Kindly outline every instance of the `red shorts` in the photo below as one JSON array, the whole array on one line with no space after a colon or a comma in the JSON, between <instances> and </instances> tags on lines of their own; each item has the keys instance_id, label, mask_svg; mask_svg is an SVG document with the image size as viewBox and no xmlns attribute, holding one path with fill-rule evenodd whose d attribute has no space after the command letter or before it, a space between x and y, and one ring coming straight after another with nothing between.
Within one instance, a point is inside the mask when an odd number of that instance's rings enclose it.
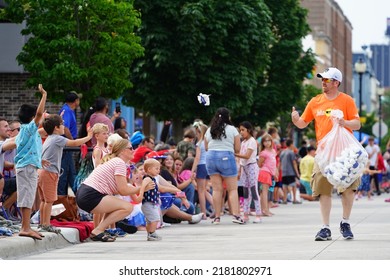
<instances>
[{"instance_id":1,"label":"red shorts","mask_svg":"<svg viewBox=\"0 0 390 280\"><path fill-rule=\"evenodd\" d=\"M57 189L59 177L57 173L50 172L43 169L38 170L38 190L40 198L41 201L48 202L53 202L57 200Z\"/></svg>"},{"instance_id":2,"label":"red shorts","mask_svg":"<svg viewBox=\"0 0 390 280\"><path fill-rule=\"evenodd\" d=\"M270 172L260 170L258 178L258 181L263 184L268 184L266 185L272 186L272 177L271 173L268 173Z\"/></svg>"}]
</instances>

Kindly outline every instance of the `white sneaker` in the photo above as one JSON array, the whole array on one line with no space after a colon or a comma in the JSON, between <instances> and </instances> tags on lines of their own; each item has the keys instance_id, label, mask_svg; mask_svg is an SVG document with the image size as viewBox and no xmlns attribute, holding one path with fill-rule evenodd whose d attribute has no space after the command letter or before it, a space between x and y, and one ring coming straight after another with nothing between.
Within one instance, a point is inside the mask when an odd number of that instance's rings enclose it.
<instances>
[{"instance_id":1,"label":"white sneaker","mask_svg":"<svg viewBox=\"0 0 390 280\"><path fill-rule=\"evenodd\" d=\"M200 214L192 215L191 221L187 222L190 224L195 224L199 223L202 219L203 217L203 213L198 213Z\"/></svg>"},{"instance_id":2,"label":"white sneaker","mask_svg":"<svg viewBox=\"0 0 390 280\"><path fill-rule=\"evenodd\" d=\"M147 241L158 241L162 240L162 238L154 232L155 233L149 234L148 232Z\"/></svg>"}]
</instances>

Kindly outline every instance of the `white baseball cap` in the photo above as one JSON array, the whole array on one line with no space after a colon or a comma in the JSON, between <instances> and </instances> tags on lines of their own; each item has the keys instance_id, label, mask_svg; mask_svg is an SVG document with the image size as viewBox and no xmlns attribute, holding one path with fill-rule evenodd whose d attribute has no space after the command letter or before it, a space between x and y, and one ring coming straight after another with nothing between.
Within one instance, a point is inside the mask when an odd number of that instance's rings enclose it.
<instances>
[{"instance_id":1,"label":"white baseball cap","mask_svg":"<svg viewBox=\"0 0 390 280\"><path fill-rule=\"evenodd\" d=\"M336 68L331 67L327 69L322 73L318 73L317 76L319 78L327 78L336 80L340 82L341 84L342 80L342 75L341 71Z\"/></svg>"}]
</instances>

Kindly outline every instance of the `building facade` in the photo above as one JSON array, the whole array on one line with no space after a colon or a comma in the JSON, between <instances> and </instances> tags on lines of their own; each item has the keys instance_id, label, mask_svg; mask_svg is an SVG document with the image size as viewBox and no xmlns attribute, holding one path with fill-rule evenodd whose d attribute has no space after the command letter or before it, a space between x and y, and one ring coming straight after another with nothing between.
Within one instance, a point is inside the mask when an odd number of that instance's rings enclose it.
<instances>
[{"instance_id":1,"label":"building facade","mask_svg":"<svg viewBox=\"0 0 390 280\"><path fill-rule=\"evenodd\" d=\"M353 63L355 63L361 59L366 65L366 70L362 77L362 84L360 85L359 74L354 72L354 77L355 79L353 89L355 99L357 104L360 104L360 94L359 90L361 85L362 96L361 100L362 104L362 109L368 113L376 113L379 109L379 101L380 95L382 95L384 91L390 88L390 43L389 42L382 44L370 44L370 46L362 46L362 52L353 54ZM384 33L387 38L390 38L390 18L387 18L387 26Z\"/></svg>"},{"instance_id":2,"label":"building facade","mask_svg":"<svg viewBox=\"0 0 390 280\"><path fill-rule=\"evenodd\" d=\"M370 61L377 78L383 88L390 88L390 16L387 20L387 25L385 31L385 35L387 39L387 43L383 44L370 44L370 50L372 54L370 58Z\"/></svg>"},{"instance_id":3,"label":"building facade","mask_svg":"<svg viewBox=\"0 0 390 280\"><path fill-rule=\"evenodd\" d=\"M352 89L352 25L339 6L334 0L301 0L301 5L308 10L308 16L307 20L311 30L311 35L314 41L314 52L317 56L316 72L321 72L325 69L332 66L338 68L343 74L343 81L339 90L351 95ZM322 87L319 79L314 79L310 82L318 87Z\"/></svg>"},{"instance_id":4,"label":"building facade","mask_svg":"<svg viewBox=\"0 0 390 280\"><path fill-rule=\"evenodd\" d=\"M380 45L378 44L373 44L369 46L372 53L372 55L370 61L377 78L383 87L388 88L390 87L390 44L384 44Z\"/></svg>"}]
</instances>

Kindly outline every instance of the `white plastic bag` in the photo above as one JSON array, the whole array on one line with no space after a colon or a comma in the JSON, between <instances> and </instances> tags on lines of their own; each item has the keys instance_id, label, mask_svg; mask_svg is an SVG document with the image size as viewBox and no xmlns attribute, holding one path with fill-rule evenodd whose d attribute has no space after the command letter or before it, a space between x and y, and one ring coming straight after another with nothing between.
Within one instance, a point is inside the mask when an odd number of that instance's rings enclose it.
<instances>
[{"instance_id":1,"label":"white plastic bag","mask_svg":"<svg viewBox=\"0 0 390 280\"><path fill-rule=\"evenodd\" d=\"M354 181L360 177L364 170L368 161L368 155L365 149L353 135L345 128L340 126L337 120L343 118L343 112L339 110L333 110L331 116L333 123L333 128L324 138L319 141L315 158L321 172L336 189L341 192L351 185Z\"/></svg>"},{"instance_id":2,"label":"white plastic bag","mask_svg":"<svg viewBox=\"0 0 390 280\"><path fill-rule=\"evenodd\" d=\"M66 210L65 206L61 203L59 204L53 205L52 208L51 212L51 216L56 216L62 213Z\"/></svg>"}]
</instances>

